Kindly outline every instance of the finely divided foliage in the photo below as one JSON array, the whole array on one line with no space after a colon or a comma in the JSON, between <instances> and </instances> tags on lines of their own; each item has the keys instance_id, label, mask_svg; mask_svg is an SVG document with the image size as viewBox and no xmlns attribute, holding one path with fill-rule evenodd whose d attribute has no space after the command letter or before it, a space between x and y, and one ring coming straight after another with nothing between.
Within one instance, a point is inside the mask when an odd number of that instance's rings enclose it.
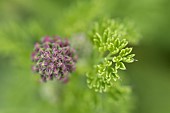
<instances>
[{"instance_id":1,"label":"finely divided foliage","mask_svg":"<svg viewBox=\"0 0 170 113\"><path fill-rule=\"evenodd\" d=\"M121 78L120 77L118 74L118 70L126 70L125 64L123 63L131 63L135 61L135 59L133 58L135 55L136 54L131 54L132 50L132 48L130 47L126 47L128 43L128 42L126 39L128 32L126 32L127 28L122 28L123 24L119 23L118 21L112 20L104 20L104 21L97 23L95 23L94 27L89 34L89 36L94 46L97 50L99 55L101 55L102 60L99 61L98 64L94 65L94 68L95 72L89 72L87 75L88 78L87 81L89 88L93 88L98 92L106 92L109 88L113 86L115 81L116 81Z\"/></svg>"}]
</instances>

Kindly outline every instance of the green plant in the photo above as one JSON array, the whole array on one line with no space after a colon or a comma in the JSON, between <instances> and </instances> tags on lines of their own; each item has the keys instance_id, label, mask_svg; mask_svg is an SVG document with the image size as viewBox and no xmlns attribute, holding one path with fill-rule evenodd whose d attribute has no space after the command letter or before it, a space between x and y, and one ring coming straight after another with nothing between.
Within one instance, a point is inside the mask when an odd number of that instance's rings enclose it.
<instances>
[{"instance_id":1,"label":"green plant","mask_svg":"<svg viewBox=\"0 0 170 113\"><path fill-rule=\"evenodd\" d=\"M112 15L109 8L116 9L107 3L101 0L81 1L69 1L69 3L66 7L64 1L60 3L57 1L50 2L45 0L41 2L41 6L38 1L21 2L23 1L13 0L17 2L9 2L6 6L14 5L14 13L6 10L3 15L8 18L2 19L0 30L1 46L0 51L1 55L9 59L7 63L1 59L1 65L9 72L7 76L0 76L5 78L4 81L2 77L1 87L5 85L4 90L0 99L4 106L0 111L7 110L12 108L16 108L13 112L39 112L43 113L47 112L54 113L58 112L65 113L95 113L128 113L132 110L133 102L132 90L124 78L127 73L121 73L121 69L125 69L124 61L129 62L135 61L134 60L130 52L127 56L123 56L123 50L127 54L127 50L131 51L131 48L127 47L127 42L134 46L139 41L138 34L132 23L127 20L119 21L121 20L109 20L99 21L94 25L92 30L86 35L88 28L95 20ZM62 37L67 37L71 44L77 51L79 58L76 64L76 71L72 73L67 84L60 84L60 82L55 81L49 81L45 83L39 83L39 76L33 76L38 74L31 73L31 64L30 59L34 44L40 40L41 36L45 36L47 35L53 37L54 35L58 35ZM88 72L88 78L89 86L100 92L106 91L108 93L97 93L87 87L85 74ZM96 80L102 80L102 81L107 88L103 88L103 84L98 88L92 86L96 85L97 86ZM32 3L34 4L34 8L32 8ZM82 16L82 11L85 16L87 17ZM27 98L20 95L26 95ZM12 18L14 14L16 18ZM114 39L110 38L114 35ZM112 72L112 76L108 74ZM100 73L100 77L96 76ZM116 46L114 49L112 45ZM93 82L93 85L89 84ZM122 54L120 54L121 50Z\"/></svg>"},{"instance_id":2,"label":"green plant","mask_svg":"<svg viewBox=\"0 0 170 113\"><path fill-rule=\"evenodd\" d=\"M89 88L93 88L98 92L104 92L108 91L109 88L114 86L115 82L120 79L120 76L118 74L118 70L126 70L125 62L126 63L131 63L135 61L135 59L133 58L135 55L136 54L131 54L132 50L132 47L127 47L128 41L127 42L127 37L130 37L128 33L128 28L118 21L112 20L106 19L108 20L104 20L101 22L95 23L94 28L90 31L89 35L90 39L94 46L95 50L95 54L98 54L98 57L95 63L92 69L92 71L87 74L88 79L87 80L87 81Z\"/></svg>"}]
</instances>

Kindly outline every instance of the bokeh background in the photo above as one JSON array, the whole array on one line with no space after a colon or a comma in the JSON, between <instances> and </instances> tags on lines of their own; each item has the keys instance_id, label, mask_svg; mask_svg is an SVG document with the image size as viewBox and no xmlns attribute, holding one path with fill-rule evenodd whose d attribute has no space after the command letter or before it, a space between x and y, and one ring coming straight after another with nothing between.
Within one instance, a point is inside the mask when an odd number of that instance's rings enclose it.
<instances>
[{"instance_id":1,"label":"bokeh background","mask_svg":"<svg viewBox=\"0 0 170 113\"><path fill-rule=\"evenodd\" d=\"M34 43L39 40L43 36L49 35L51 36L58 35L64 37L71 37L73 34L85 32L92 21L98 18L109 17L122 19L127 18L135 22L137 27L140 31L142 38L134 46L134 52L138 61L132 65L128 65L128 70L126 71L136 99L134 113L170 113L170 33L169 29L170 23L170 4L169 0L0 0L0 113L47 113L45 112L53 113L58 111L56 105L52 103L55 98L54 94L44 94L48 96L40 96L39 90L40 91L49 90L45 92L53 92L53 90L40 85L38 81L38 77L31 72L31 63L30 56ZM68 104L67 101L65 105L73 105L78 107L75 101L69 100L68 102L72 101L73 103ZM81 105L82 109L87 103ZM77 89L82 92L82 88ZM85 84L83 80L81 84ZM46 101L50 99L50 103ZM79 99L82 97L76 97ZM43 88L42 90L38 89Z\"/></svg>"}]
</instances>

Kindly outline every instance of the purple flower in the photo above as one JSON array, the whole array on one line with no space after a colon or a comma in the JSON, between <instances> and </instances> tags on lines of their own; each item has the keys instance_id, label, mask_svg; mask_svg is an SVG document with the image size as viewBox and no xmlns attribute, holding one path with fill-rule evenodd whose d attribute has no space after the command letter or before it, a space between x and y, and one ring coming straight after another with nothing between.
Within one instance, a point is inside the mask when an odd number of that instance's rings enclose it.
<instances>
[{"instance_id":1,"label":"purple flower","mask_svg":"<svg viewBox=\"0 0 170 113\"><path fill-rule=\"evenodd\" d=\"M33 71L40 74L42 81L53 80L51 79L55 78L64 82L64 83L68 81L68 75L75 70L75 64L77 60L77 56L75 50L72 48L71 47L68 40L66 38L63 42L59 37L50 38L49 36L45 37L44 37L40 43L36 43L34 47L34 49L32 53L32 60L34 63L33 67L32 68Z\"/></svg>"}]
</instances>

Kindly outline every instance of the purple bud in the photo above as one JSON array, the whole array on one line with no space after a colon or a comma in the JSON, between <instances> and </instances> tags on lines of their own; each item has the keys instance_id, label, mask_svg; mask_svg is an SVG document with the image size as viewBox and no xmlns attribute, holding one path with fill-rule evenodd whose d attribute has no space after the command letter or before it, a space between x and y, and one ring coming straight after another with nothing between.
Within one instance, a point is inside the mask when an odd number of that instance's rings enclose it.
<instances>
[{"instance_id":1,"label":"purple bud","mask_svg":"<svg viewBox=\"0 0 170 113\"><path fill-rule=\"evenodd\" d=\"M31 56L31 57L34 62L36 54L34 51Z\"/></svg>"},{"instance_id":2,"label":"purple bud","mask_svg":"<svg viewBox=\"0 0 170 113\"><path fill-rule=\"evenodd\" d=\"M35 51L38 52L40 48L40 44L38 43L36 43L34 47Z\"/></svg>"},{"instance_id":3,"label":"purple bud","mask_svg":"<svg viewBox=\"0 0 170 113\"><path fill-rule=\"evenodd\" d=\"M45 68L45 73L48 77L49 76L52 74L53 70L51 68L47 68L46 70Z\"/></svg>"},{"instance_id":4,"label":"purple bud","mask_svg":"<svg viewBox=\"0 0 170 113\"><path fill-rule=\"evenodd\" d=\"M38 72L38 68L36 66L32 66L32 71L34 72Z\"/></svg>"},{"instance_id":5,"label":"purple bud","mask_svg":"<svg viewBox=\"0 0 170 113\"><path fill-rule=\"evenodd\" d=\"M50 47L49 43L45 43L43 46L45 49L50 48Z\"/></svg>"},{"instance_id":6,"label":"purple bud","mask_svg":"<svg viewBox=\"0 0 170 113\"><path fill-rule=\"evenodd\" d=\"M69 81L68 77L63 77L65 78L61 78L61 79L63 83L67 83Z\"/></svg>"},{"instance_id":7,"label":"purple bud","mask_svg":"<svg viewBox=\"0 0 170 113\"><path fill-rule=\"evenodd\" d=\"M39 73L41 76L42 81L52 80L54 78L56 78L64 82L68 81L68 75L75 70L75 64L77 60L76 56L77 56L75 51L70 45L68 39L62 41L61 38L57 37L51 38L47 36L48 37L43 38L41 43L37 43L36 42L34 51L32 53L32 60L35 64L34 65L32 68L33 71Z\"/></svg>"},{"instance_id":8,"label":"purple bud","mask_svg":"<svg viewBox=\"0 0 170 113\"><path fill-rule=\"evenodd\" d=\"M50 43L52 41L49 36L45 36L47 37L43 38L42 42L45 43L45 42L49 42Z\"/></svg>"},{"instance_id":9,"label":"purple bud","mask_svg":"<svg viewBox=\"0 0 170 113\"><path fill-rule=\"evenodd\" d=\"M42 82L46 82L47 80L46 76L42 75L41 76Z\"/></svg>"}]
</instances>

